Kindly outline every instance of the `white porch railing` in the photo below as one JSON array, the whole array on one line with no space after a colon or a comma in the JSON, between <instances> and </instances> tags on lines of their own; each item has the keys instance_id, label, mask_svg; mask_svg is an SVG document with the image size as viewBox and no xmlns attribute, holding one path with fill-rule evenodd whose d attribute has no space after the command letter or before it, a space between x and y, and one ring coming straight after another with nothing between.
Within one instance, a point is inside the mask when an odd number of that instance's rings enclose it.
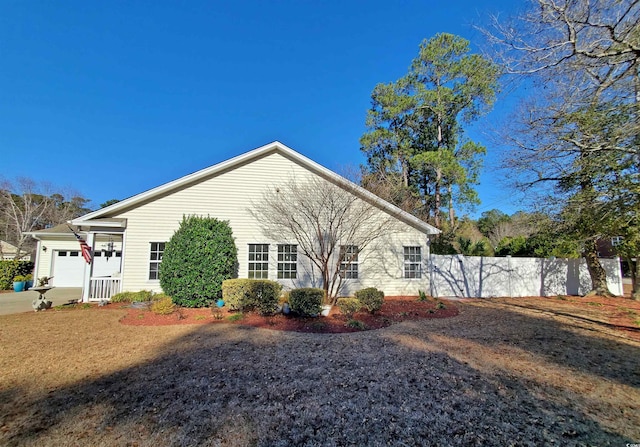
<instances>
[{"instance_id":1,"label":"white porch railing","mask_svg":"<svg viewBox=\"0 0 640 447\"><path fill-rule=\"evenodd\" d=\"M116 277L92 277L90 280L89 297L89 301L95 301L108 300L114 295L120 292L122 278Z\"/></svg>"}]
</instances>

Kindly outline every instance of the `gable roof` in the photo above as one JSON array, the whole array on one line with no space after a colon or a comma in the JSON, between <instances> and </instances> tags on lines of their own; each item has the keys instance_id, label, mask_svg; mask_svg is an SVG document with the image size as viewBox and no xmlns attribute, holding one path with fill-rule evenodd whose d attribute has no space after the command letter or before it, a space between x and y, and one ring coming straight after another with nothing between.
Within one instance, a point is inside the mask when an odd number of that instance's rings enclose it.
<instances>
[{"instance_id":1,"label":"gable roof","mask_svg":"<svg viewBox=\"0 0 640 447\"><path fill-rule=\"evenodd\" d=\"M116 213L142 204L165 194L180 189L221 172L232 169L272 153L279 153L296 162L307 169L329 180L357 196L373 204L394 217L427 234L438 234L440 230L382 199L364 188L352 182L319 164L279 142L276 141L212 166L198 171L141 193L106 207L72 220L71 224L80 226L92 223L97 219L111 217Z\"/></svg>"}]
</instances>

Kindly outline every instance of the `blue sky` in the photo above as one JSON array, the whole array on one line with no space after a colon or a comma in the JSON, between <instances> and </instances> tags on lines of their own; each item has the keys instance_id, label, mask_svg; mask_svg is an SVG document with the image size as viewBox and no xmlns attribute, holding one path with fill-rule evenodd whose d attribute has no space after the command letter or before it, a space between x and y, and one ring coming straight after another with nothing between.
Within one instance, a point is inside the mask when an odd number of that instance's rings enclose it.
<instances>
[{"instance_id":1,"label":"blue sky","mask_svg":"<svg viewBox=\"0 0 640 447\"><path fill-rule=\"evenodd\" d=\"M111 198L122 199L276 140L280 141L332 170L363 163L359 142L372 90L377 83L393 81L405 74L422 40L444 31L468 38L475 46L482 38L472 25L486 23L490 13L510 14L524 3L506 0L390 1L285 1L65 2L4 0L0 5L0 130L1 176L8 180L23 175L75 190L91 200L94 207ZM483 130L496 124L509 106L510 98L502 98L496 109L470 130L470 137L485 143L489 152L479 191L482 202L475 214L496 207L510 213L518 209L510 190L499 181L503 174L496 172L497 156Z\"/></svg>"}]
</instances>

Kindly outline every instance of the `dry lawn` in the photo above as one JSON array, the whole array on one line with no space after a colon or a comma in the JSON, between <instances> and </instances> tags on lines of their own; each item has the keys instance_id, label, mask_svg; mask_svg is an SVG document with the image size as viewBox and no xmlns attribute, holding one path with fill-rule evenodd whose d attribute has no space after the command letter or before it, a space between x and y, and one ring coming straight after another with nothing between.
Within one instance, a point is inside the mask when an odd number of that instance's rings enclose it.
<instances>
[{"instance_id":1,"label":"dry lawn","mask_svg":"<svg viewBox=\"0 0 640 447\"><path fill-rule=\"evenodd\" d=\"M461 313L454 318L407 322L375 331L336 335L284 332L230 325L123 326L118 321L126 311L95 309L0 316L0 446L136 446L439 445L623 445L640 441L640 343L593 314L605 306L589 306L590 317L572 316L559 300L500 300L458 302Z\"/></svg>"}]
</instances>

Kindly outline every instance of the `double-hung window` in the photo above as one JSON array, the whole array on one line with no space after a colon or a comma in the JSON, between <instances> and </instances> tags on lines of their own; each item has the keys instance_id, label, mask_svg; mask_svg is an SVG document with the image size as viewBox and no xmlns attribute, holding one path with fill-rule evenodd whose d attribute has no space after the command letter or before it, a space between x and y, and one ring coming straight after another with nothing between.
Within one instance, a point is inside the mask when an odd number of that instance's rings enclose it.
<instances>
[{"instance_id":1,"label":"double-hung window","mask_svg":"<svg viewBox=\"0 0 640 447\"><path fill-rule=\"evenodd\" d=\"M269 244L249 244L248 278L253 279L268 279Z\"/></svg>"},{"instance_id":2,"label":"double-hung window","mask_svg":"<svg viewBox=\"0 0 640 447\"><path fill-rule=\"evenodd\" d=\"M340 247L340 277L347 279L358 279L358 257L359 251L357 245L344 245Z\"/></svg>"},{"instance_id":3,"label":"double-hung window","mask_svg":"<svg viewBox=\"0 0 640 447\"><path fill-rule=\"evenodd\" d=\"M277 279L295 279L297 276L297 245L291 244L278 244L277 265Z\"/></svg>"},{"instance_id":4,"label":"double-hung window","mask_svg":"<svg viewBox=\"0 0 640 447\"><path fill-rule=\"evenodd\" d=\"M404 246L404 278L412 279L414 278L419 280L422 276L422 267L421 246Z\"/></svg>"},{"instance_id":5,"label":"double-hung window","mask_svg":"<svg viewBox=\"0 0 640 447\"><path fill-rule=\"evenodd\" d=\"M165 249L165 242L150 242L150 253L149 276L149 280L159 280L159 267L162 261L163 253Z\"/></svg>"}]
</instances>

